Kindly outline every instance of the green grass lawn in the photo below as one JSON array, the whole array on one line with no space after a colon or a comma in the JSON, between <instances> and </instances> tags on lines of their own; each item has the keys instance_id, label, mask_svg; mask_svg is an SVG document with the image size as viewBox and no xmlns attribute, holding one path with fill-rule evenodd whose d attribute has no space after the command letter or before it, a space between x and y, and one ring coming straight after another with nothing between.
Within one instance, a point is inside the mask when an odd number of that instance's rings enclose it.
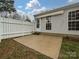
<instances>
[{"instance_id":1,"label":"green grass lawn","mask_svg":"<svg viewBox=\"0 0 79 59\"><path fill-rule=\"evenodd\" d=\"M79 59L79 41L68 40L64 39L61 47L60 56L59 54L59 59Z\"/></svg>"}]
</instances>

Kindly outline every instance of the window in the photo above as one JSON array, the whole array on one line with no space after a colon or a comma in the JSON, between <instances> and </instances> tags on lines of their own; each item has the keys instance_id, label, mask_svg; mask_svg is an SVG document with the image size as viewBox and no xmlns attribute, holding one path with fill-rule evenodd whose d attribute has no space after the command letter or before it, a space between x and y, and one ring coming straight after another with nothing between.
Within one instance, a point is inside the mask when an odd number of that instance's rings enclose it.
<instances>
[{"instance_id":1,"label":"window","mask_svg":"<svg viewBox=\"0 0 79 59\"><path fill-rule=\"evenodd\" d=\"M69 12L68 17L68 29L70 30L74 30L79 31L79 10L75 10L77 11L73 11Z\"/></svg>"},{"instance_id":2,"label":"window","mask_svg":"<svg viewBox=\"0 0 79 59\"><path fill-rule=\"evenodd\" d=\"M46 30L51 30L51 17L49 16L50 17L46 17Z\"/></svg>"},{"instance_id":3,"label":"window","mask_svg":"<svg viewBox=\"0 0 79 59\"><path fill-rule=\"evenodd\" d=\"M79 20L79 10L77 10L76 13L76 19Z\"/></svg>"},{"instance_id":4,"label":"window","mask_svg":"<svg viewBox=\"0 0 79 59\"><path fill-rule=\"evenodd\" d=\"M40 24L39 19L36 19L37 23L37 28L39 28Z\"/></svg>"}]
</instances>

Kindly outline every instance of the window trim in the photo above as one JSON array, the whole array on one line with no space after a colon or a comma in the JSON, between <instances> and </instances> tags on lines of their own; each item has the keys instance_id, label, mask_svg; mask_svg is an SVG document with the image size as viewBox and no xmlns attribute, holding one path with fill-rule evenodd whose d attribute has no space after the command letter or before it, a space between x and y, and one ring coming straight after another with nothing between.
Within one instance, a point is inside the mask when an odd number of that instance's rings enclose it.
<instances>
[{"instance_id":1,"label":"window trim","mask_svg":"<svg viewBox=\"0 0 79 59\"><path fill-rule=\"evenodd\" d=\"M38 19L36 19L36 28L40 28L40 20Z\"/></svg>"},{"instance_id":2,"label":"window trim","mask_svg":"<svg viewBox=\"0 0 79 59\"><path fill-rule=\"evenodd\" d=\"M51 20L51 16L47 16L46 19L46 30L52 30L52 25Z\"/></svg>"},{"instance_id":3,"label":"window trim","mask_svg":"<svg viewBox=\"0 0 79 59\"><path fill-rule=\"evenodd\" d=\"M78 27L79 23L79 10L74 10L76 11L72 11L68 12L68 30L71 31L79 31L79 25ZM78 11L78 16L77 14Z\"/></svg>"}]
</instances>

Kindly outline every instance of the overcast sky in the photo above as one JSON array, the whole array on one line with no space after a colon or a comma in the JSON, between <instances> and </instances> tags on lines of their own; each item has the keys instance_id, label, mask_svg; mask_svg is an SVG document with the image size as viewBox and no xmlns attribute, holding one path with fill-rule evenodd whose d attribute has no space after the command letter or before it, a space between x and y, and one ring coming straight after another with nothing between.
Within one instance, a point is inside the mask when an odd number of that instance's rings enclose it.
<instances>
[{"instance_id":1,"label":"overcast sky","mask_svg":"<svg viewBox=\"0 0 79 59\"><path fill-rule=\"evenodd\" d=\"M54 8L63 6L67 4L78 2L79 2L79 0L15 0L15 7L17 11L22 13L25 14L25 13L30 14L34 14L42 12L47 10L54 9Z\"/></svg>"}]
</instances>

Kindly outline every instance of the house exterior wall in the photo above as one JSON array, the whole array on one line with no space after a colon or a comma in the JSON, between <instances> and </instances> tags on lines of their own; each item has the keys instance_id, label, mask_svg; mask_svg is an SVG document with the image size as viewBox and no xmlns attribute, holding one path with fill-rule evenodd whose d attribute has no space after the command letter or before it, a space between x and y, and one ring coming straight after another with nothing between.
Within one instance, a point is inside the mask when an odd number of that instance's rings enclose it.
<instances>
[{"instance_id":1,"label":"house exterior wall","mask_svg":"<svg viewBox=\"0 0 79 59\"><path fill-rule=\"evenodd\" d=\"M74 30L73 32L73 30L69 31L68 28L68 12L72 11L79 10L79 7L73 7L75 8L71 8L65 11L64 16L65 25L64 23L65 26L64 29L66 26L66 29L64 33L68 34L79 35L79 29L78 31Z\"/></svg>"},{"instance_id":2,"label":"house exterior wall","mask_svg":"<svg viewBox=\"0 0 79 59\"><path fill-rule=\"evenodd\" d=\"M54 17L54 14L51 18L52 28L52 30L46 30L46 18L44 16L41 20L40 18L41 22L41 26L39 27L41 27L40 31L43 32L52 33L65 34L79 35L79 31L74 30L74 31L71 30L70 32L68 29L68 12L70 11L79 10L79 7L73 7L75 8L65 9L63 14L59 15L55 15ZM42 15L41 14L41 16L42 16Z\"/></svg>"}]
</instances>

